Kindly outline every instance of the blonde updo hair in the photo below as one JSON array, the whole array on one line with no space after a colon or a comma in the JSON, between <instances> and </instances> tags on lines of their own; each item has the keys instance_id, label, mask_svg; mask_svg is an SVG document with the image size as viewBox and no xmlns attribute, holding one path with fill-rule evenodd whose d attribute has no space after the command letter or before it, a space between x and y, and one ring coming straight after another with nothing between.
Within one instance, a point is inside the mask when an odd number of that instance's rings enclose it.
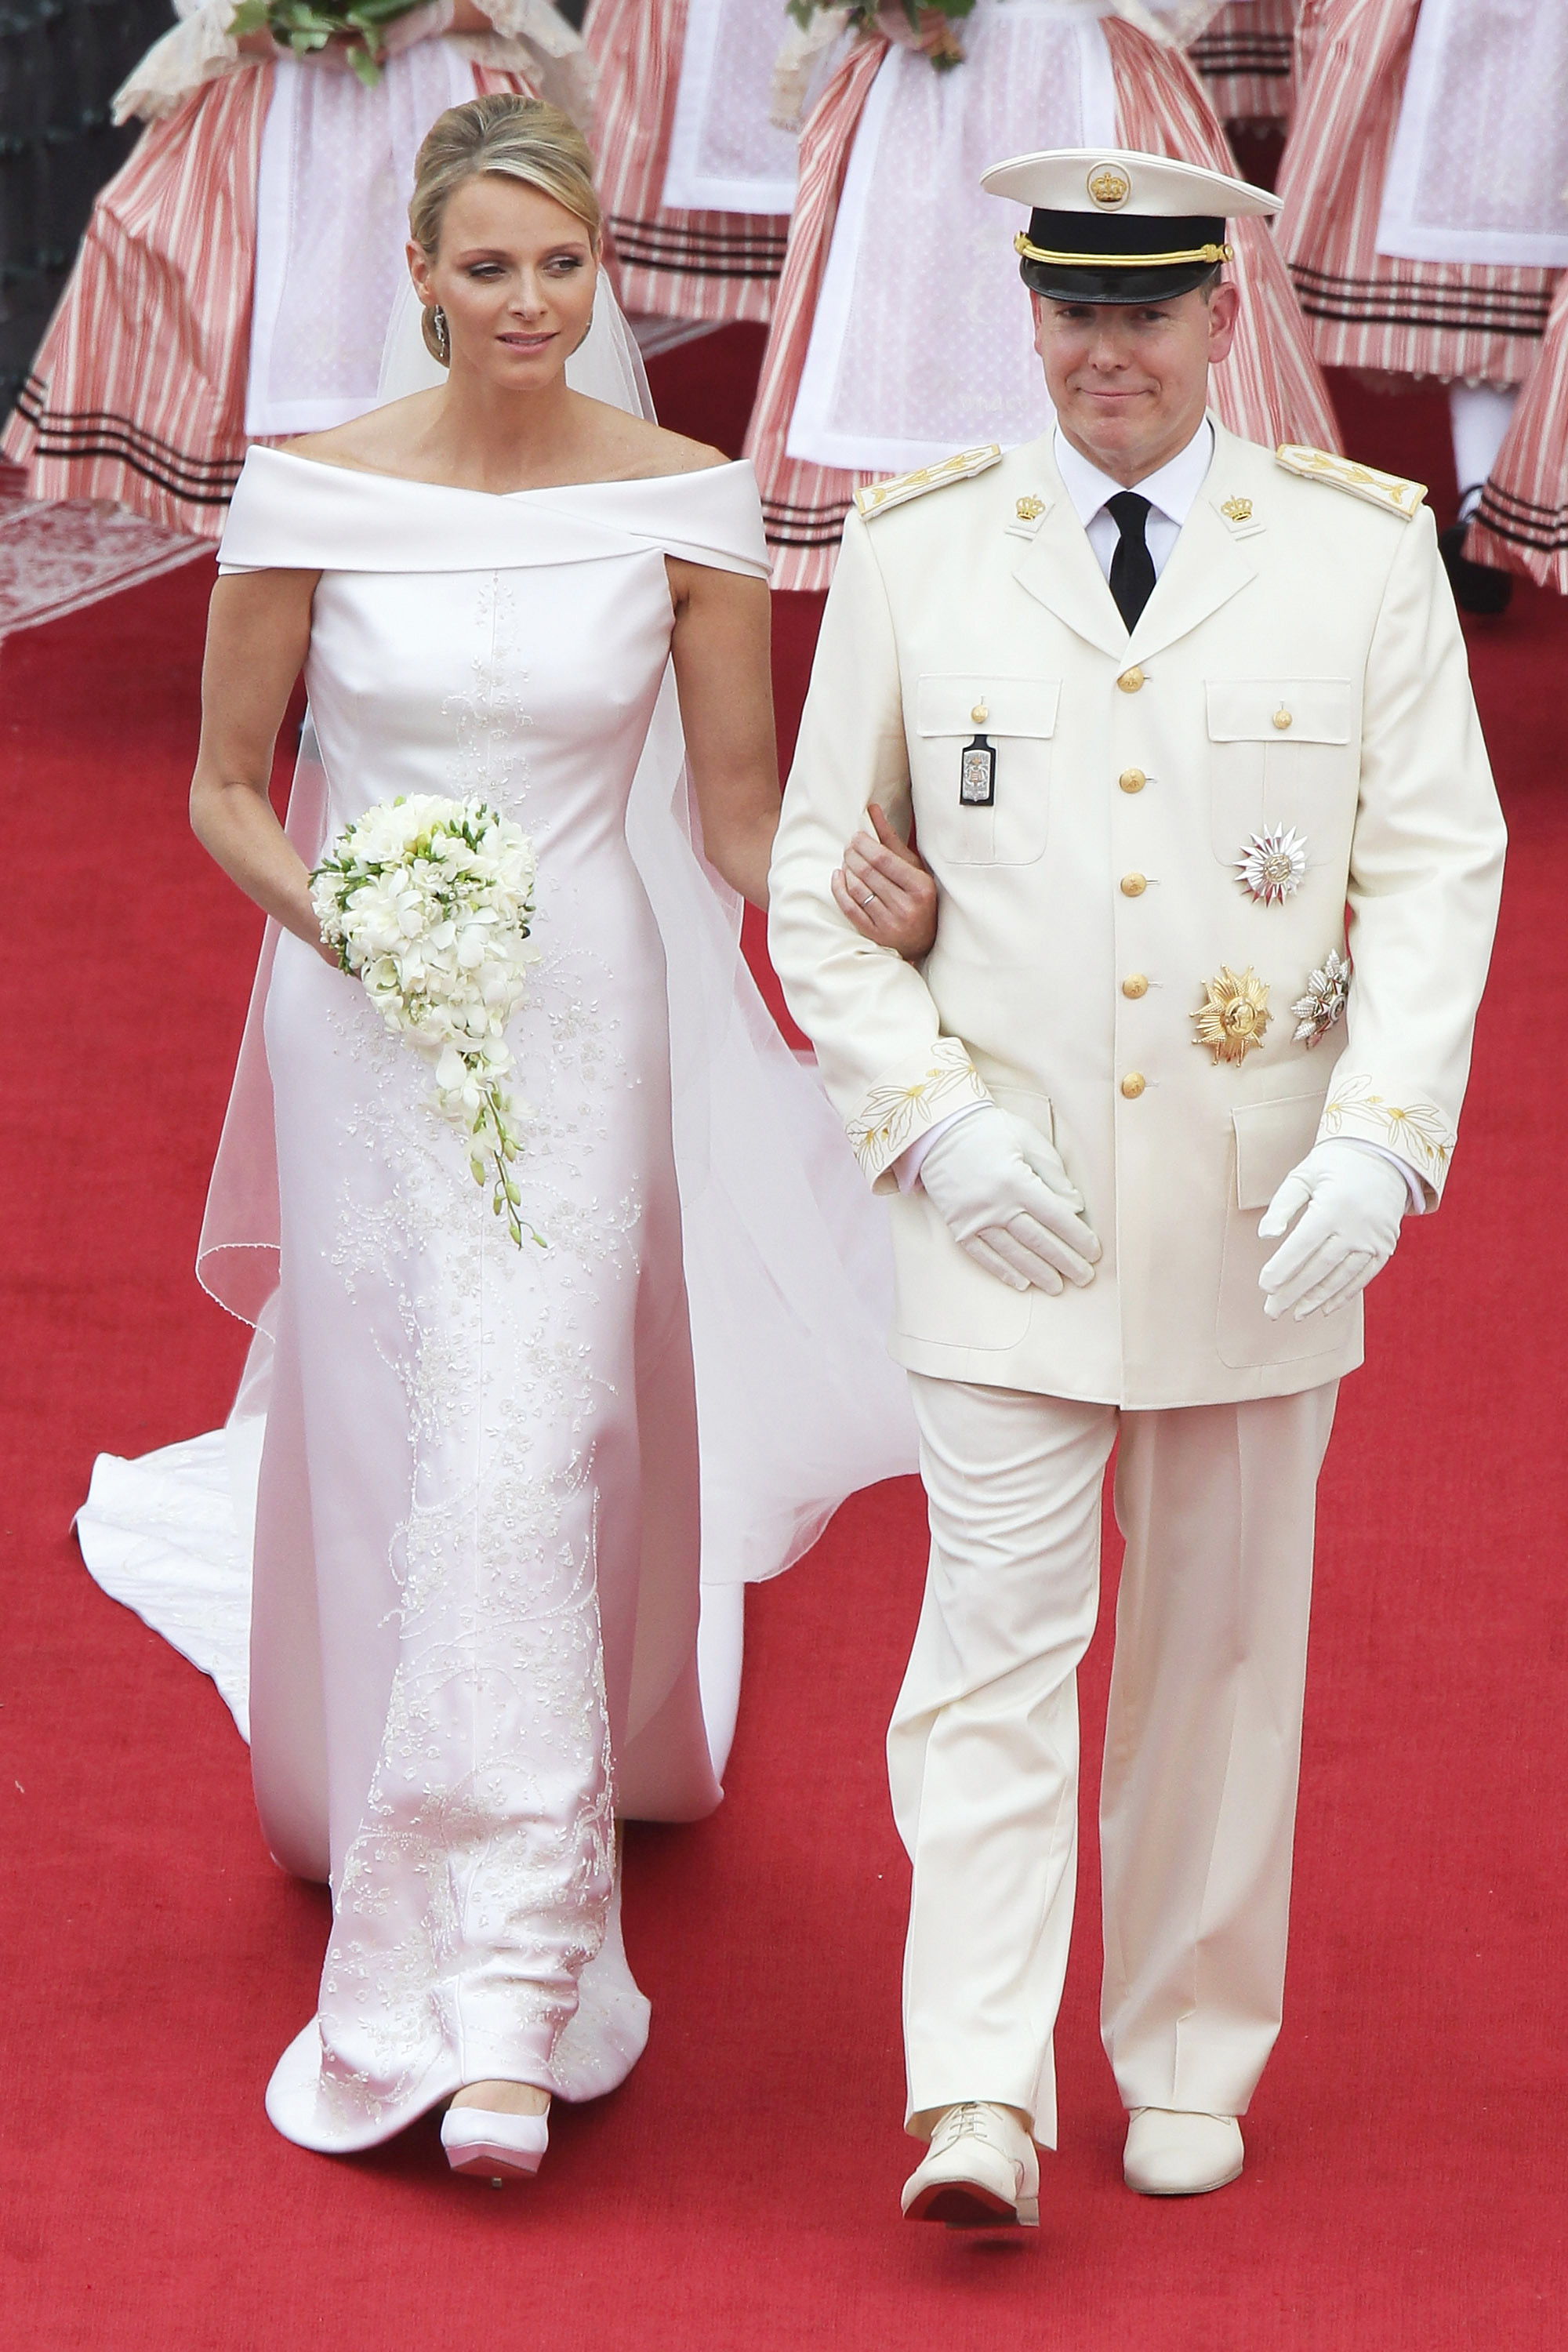
<instances>
[{"instance_id":1,"label":"blonde updo hair","mask_svg":"<svg viewBox=\"0 0 1568 2352\"><path fill-rule=\"evenodd\" d=\"M514 179L554 200L584 224L596 247L603 216L592 177L592 158L584 134L565 113L552 105L509 92L491 92L447 110L437 119L418 151L409 216L410 236L428 257L437 253L444 211L452 194L469 180L484 175ZM422 309L423 339L433 356L446 363L436 335L431 308Z\"/></svg>"}]
</instances>

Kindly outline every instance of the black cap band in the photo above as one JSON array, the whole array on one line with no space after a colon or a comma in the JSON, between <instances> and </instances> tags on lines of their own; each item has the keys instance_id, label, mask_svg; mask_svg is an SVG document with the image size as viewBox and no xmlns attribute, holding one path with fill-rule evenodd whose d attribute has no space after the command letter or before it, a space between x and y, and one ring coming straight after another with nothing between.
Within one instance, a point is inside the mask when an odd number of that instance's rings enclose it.
<instances>
[{"instance_id":1,"label":"black cap band","mask_svg":"<svg viewBox=\"0 0 1568 2352\"><path fill-rule=\"evenodd\" d=\"M1169 299L1204 284L1230 255L1223 217L1068 212L1035 208L1027 233L1016 239L1023 281L1037 294L1060 301L1128 305Z\"/></svg>"}]
</instances>

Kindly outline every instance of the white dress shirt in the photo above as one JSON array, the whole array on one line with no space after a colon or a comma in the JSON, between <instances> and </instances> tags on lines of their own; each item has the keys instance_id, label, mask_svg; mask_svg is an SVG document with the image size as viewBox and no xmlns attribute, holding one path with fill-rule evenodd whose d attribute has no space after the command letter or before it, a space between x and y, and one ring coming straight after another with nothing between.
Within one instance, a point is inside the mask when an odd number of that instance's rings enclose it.
<instances>
[{"instance_id":1,"label":"white dress shirt","mask_svg":"<svg viewBox=\"0 0 1568 2352\"><path fill-rule=\"evenodd\" d=\"M1061 480L1107 580L1121 533L1106 501L1129 487L1151 502L1144 536L1157 581L1162 574L1209 468L1214 450L1214 432L1206 415L1189 443L1161 468L1130 487L1110 478L1069 444L1058 426L1054 437L1054 456Z\"/></svg>"}]
</instances>

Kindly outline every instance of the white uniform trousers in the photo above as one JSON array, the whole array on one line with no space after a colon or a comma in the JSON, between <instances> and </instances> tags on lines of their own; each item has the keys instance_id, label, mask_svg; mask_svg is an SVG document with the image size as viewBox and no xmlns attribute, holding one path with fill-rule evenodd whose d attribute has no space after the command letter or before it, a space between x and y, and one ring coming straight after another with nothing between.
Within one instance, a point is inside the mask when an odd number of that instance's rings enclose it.
<instances>
[{"instance_id":1,"label":"white uniform trousers","mask_svg":"<svg viewBox=\"0 0 1568 2352\"><path fill-rule=\"evenodd\" d=\"M1066 1965L1074 1895L1078 1796L1077 1669L1097 1619L1102 1473L1119 1437L1114 1507L1126 1539L1100 1794L1104 1941L1102 2035L1125 2105L1244 2114L1280 2024L1312 1561L1316 1481L1331 1428L1337 1382L1279 1398L1146 1412L910 1375L932 1538L922 1613L888 1739L895 1820L914 1867L904 1994L910 2130L927 2133L936 2110L964 2100L1009 2104L1029 2116L1042 2146L1057 2139L1052 2038Z\"/></svg>"}]
</instances>

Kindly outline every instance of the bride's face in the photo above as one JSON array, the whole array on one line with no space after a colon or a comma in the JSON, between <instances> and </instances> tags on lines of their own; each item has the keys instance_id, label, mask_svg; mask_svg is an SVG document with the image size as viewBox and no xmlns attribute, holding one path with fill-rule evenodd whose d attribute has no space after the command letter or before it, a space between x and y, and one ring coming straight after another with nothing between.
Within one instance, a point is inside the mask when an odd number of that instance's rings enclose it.
<instances>
[{"instance_id":1,"label":"bride's face","mask_svg":"<svg viewBox=\"0 0 1568 2352\"><path fill-rule=\"evenodd\" d=\"M411 244L408 259L422 300L441 305L448 326L452 375L471 373L503 389L537 390L553 382L590 328L597 270L597 249L584 223L552 198L515 180L487 175L465 182L449 196L443 212L437 252L430 258Z\"/></svg>"}]
</instances>

